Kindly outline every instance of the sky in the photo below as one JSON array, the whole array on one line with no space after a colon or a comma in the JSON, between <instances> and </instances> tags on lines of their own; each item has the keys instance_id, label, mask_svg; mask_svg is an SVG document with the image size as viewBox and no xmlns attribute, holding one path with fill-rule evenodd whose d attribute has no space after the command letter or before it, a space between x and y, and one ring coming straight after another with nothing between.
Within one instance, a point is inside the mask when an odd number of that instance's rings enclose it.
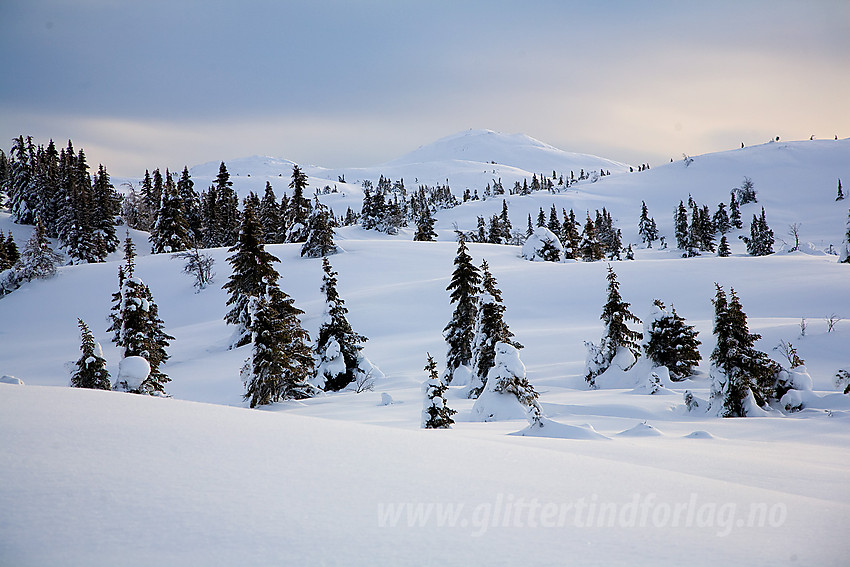
<instances>
[{"instance_id":1,"label":"sky","mask_svg":"<svg viewBox=\"0 0 850 567\"><path fill-rule=\"evenodd\" d=\"M181 167L253 155L268 155L326 167L371 166L389 161L436 139L471 128L523 133L565 150L592 154L636 165L761 143L776 136L788 139L850 137L850 2L844 0L557 1L369 0L358 1L288 0L148 0L141 2L102 0L1 0L0 5L0 145L7 153L18 134L84 148L91 164L103 163L113 176L138 176L146 169Z\"/></svg>"}]
</instances>

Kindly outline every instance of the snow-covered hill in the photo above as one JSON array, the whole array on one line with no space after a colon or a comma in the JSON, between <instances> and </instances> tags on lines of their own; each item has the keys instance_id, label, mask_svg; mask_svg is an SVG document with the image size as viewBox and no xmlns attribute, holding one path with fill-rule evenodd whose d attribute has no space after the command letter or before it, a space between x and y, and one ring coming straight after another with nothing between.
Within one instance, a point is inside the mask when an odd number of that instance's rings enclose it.
<instances>
[{"instance_id":1,"label":"snow-covered hill","mask_svg":"<svg viewBox=\"0 0 850 567\"><path fill-rule=\"evenodd\" d=\"M410 227L393 237L355 227L339 228L336 239L346 251L331 258L354 330L369 337L364 353L387 374L371 391L338 393L258 410L242 409L239 370L248 352L226 349L231 330L224 323L228 251L214 248L216 285L196 294L179 261L149 252L144 233L133 232L140 254L135 273L150 286L172 341L166 366L172 400L68 389L66 363L79 358L78 316L89 323L116 377L119 355L105 328L121 255L104 264L62 267L54 279L32 282L0 300L0 373L18 376L27 386L0 385L0 510L15 510L0 516L0 564L283 564L682 564L843 564L847 550L837 527L850 511L846 479L850 461L850 397L835 391L834 372L850 366L850 268L823 251L842 242L849 201L835 202L837 179L850 180L850 140L776 143L700 156L629 174L624 166L595 182L583 181L562 192L505 196L514 228L524 229L528 214L573 208L579 217L605 206L628 242L637 243L637 219L644 200L671 248L636 249L636 261L612 262L624 298L644 318L654 298L663 299L700 330L701 374L650 396L631 386L588 391L583 380L585 340L599 340L607 263L531 263L519 257L519 247L472 243L469 250L477 263L486 258L504 296L507 322L525 348L520 352L546 416L567 427L541 439L508 435L526 427L523 422L479 423L472 421L472 402L450 389L448 404L459 411L453 431L419 431L426 352L442 363L446 347L441 334L451 312L447 290L455 256L454 227L472 231L478 218L501 211L502 197L472 202L437 213L439 242L414 243ZM761 349L774 357L780 340L793 342L815 382L805 411L753 419L698 418L684 411L683 390L706 397L715 283L737 290ZM464 180L479 191L499 173L506 180L566 167L569 155L527 138L473 131L442 140L383 166L338 172L305 165L313 189L336 185L338 192L319 196L339 213L360 207L362 179L404 178L409 187L429 175L462 193ZM805 251L752 258L732 233L733 257L680 258L672 231L673 209L690 195L713 210L746 175L754 181L759 202L742 207L745 224L763 207L777 238L786 238L787 225L798 222ZM281 286L304 312L303 324L314 338L322 315L321 261L301 258L298 245L270 245L267 249L280 258ZM226 162L240 195L272 183L279 197L287 189L292 163L278 158L256 157ZM380 527L392 503L465 505L453 528L401 512L397 527ZM573 504L559 528L520 526L502 514L521 500L544 506ZM603 505L619 516L589 529L574 524L578 501ZM198 190L215 179L219 161L191 169ZM0 212L0 232L12 231L21 247L29 231ZM755 527L747 517L753 502L775 516ZM577 440L568 432L591 429L610 439ZM648 510L644 525L630 523L631 510ZM833 314L845 318L829 333L823 317Z\"/></svg>"}]
</instances>

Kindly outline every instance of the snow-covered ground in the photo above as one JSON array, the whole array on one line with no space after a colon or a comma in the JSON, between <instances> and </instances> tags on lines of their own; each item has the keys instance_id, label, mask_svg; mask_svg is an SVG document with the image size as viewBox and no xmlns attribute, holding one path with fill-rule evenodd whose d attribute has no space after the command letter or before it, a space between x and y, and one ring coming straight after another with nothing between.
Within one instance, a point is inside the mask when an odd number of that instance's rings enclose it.
<instances>
[{"instance_id":1,"label":"snow-covered ground","mask_svg":"<svg viewBox=\"0 0 850 567\"><path fill-rule=\"evenodd\" d=\"M175 337L164 369L172 399L68 389L67 363L79 357L78 316L88 323L103 348L113 378L118 374L119 351L109 342L107 312L116 289L120 253L109 263L61 268L56 278L30 283L0 300L0 375L14 375L27 385L0 384L0 565L309 564L844 565L849 549L840 526L850 516L850 398L835 389L838 368L850 368L850 267L824 251L841 244L849 201L835 202L837 179L850 180L850 140L775 143L696 157L635 173L627 165L569 153L522 136L474 130L438 141L381 167L334 171L308 166L311 188L336 185L339 192L321 196L340 215L347 206L359 211L363 189L358 184L383 175L415 184L449 182L457 195L501 177L506 189L516 178L605 167L613 174L560 192L506 197L514 228L524 229L528 214L573 208L579 219L605 205L627 242L637 243L637 221L642 200L672 247L674 207L690 196L713 209L750 176L760 202L742 207L745 230L732 234L733 256L682 259L676 249L636 249L636 261L611 262L634 314L645 317L654 298L673 305L701 333L700 375L650 396L631 385L588 391L583 382L585 340L599 341L608 263L532 263L519 257L520 247L470 244L470 252L477 263L485 258L504 293L505 318L523 348L520 353L545 414L553 422L543 437L508 435L525 428L524 420L488 423L473 422L472 401L449 389L448 404L458 412L452 431L419 431L426 351L440 362L446 352L441 333L451 313L447 288L456 251L453 229L474 230L476 218L501 211L501 197L439 212L436 243L412 242L412 228L394 237L346 226L336 238L346 252L330 258L355 331L369 336L364 352L386 374L373 391L331 394L263 409L244 410L239 373L246 349L226 350L232 330L223 323L226 295L220 287L230 275L225 248L209 251L215 257L216 285L196 294L180 262L146 254L145 233L133 232L139 246L136 275L149 284L168 332ZM758 347L779 360L778 341L792 342L814 380L806 410L762 418L714 419L685 413L684 389L706 398L715 283L735 289L749 318L751 330L762 334ZM303 323L314 338L322 315L321 260L301 259L298 245L267 247L280 258L281 286L305 312ZM746 256L737 234L748 234L745 226L763 205L778 241L798 222L805 251L757 258ZM261 191L267 180L280 196L287 186L292 163L275 157L226 161L237 191ZM218 161L192 169L197 189L203 189L218 173ZM12 230L20 247L31 230L0 214L0 231ZM823 317L844 317L830 333Z\"/></svg>"}]
</instances>

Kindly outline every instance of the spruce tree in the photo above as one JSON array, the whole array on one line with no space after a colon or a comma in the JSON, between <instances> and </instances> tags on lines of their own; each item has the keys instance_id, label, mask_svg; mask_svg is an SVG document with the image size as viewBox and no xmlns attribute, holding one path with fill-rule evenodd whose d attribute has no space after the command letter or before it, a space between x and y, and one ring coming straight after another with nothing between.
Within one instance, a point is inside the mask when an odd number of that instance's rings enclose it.
<instances>
[{"instance_id":1,"label":"spruce tree","mask_svg":"<svg viewBox=\"0 0 850 567\"><path fill-rule=\"evenodd\" d=\"M115 228L116 218L121 212L121 198L112 184L105 167L100 164L92 182L92 199L94 207L94 212L92 222L92 228L96 233L98 245L96 260L100 262L105 261L106 257L117 249L119 242Z\"/></svg>"},{"instance_id":2,"label":"spruce tree","mask_svg":"<svg viewBox=\"0 0 850 567\"><path fill-rule=\"evenodd\" d=\"M731 254L731 249L730 249L726 235L724 234L721 238L720 243L718 247L717 254L720 257L729 257Z\"/></svg>"},{"instance_id":3,"label":"spruce tree","mask_svg":"<svg viewBox=\"0 0 850 567\"><path fill-rule=\"evenodd\" d=\"M473 376L468 395L469 398L477 398L486 386L487 376L490 370L494 366L495 350L495 345L500 342L512 344L515 348L522 348L521 344L511 340L514 335L509 329L503 318L505 307L502 301L501 292L498 288L496 280L490 272L486 261L482 261L481 272L481 291L478 297L477 310L472 349L472 370Z\"/></svg>"},{"instance_id":4,"label":"spruce tree","mask_svg":"<svg viewBox=\"0 0 850 567\"><path fill-rule=\"evenodd\" d=\"M216 198L209 216L215 220L215 226L212 231L216 237L214 246L233 246L239 238L241 220L238 208L238 197L232 186L229 173L224 162L221 162L218 174L215 181L214 190L211 194Z\"/></svg>"},{"instance_id":5,"label":"spruce tree","mask_svg":"<svg viewBox=\"0 0 850 567\"><path fill-rule=\"evenodd\" d=\"M697 338L698 333L693 326L685 324L685 319L679 316L674 307L669 314L663 303L657 299L653 301L654 309L650 322L646 329L644 349L646 355L656 366L666 366L673 381L680 381L694 374L694 369L702 358L697 348L701 343Z\"/></svg>"},{"instance_id":6,"label":"spruce tree","mask_svg":"<svg viewBox=\"0 0 850 567\"><path fill-rule=\"evenodd\" d=\"M715 283L717 292L713 302L715 309L714 331L716 346L711 355L711 405L722 417L746 417L753 408L749 407L747 401L752 395L754 403L762 407L775 395L776 375L780 367L768 358L766 354L755 349L754 343L762 337L758 334L748 332L747 318L734 289L729 290L731 299L727 300L725 292L721 286Z\"/></svg>"},{"instance_id":7,"label":"spruce tree","mask_svg":"<svg viewBox=\"0 0 850 567\"><path fill-rule=\"evenodd\" d=\"M289 203L288 224L290 227L289 234L287 235L286 242L303 242L307 239L306 228L310 212L310 201L304 197L304 192L307 187L308 176L302 171L298 165L294 165L290 182L289 187L293 192Z\"/></svg>"},{"instance_id":8,"label":"spruce tree","mask_svg":"<svg viewBox=\"0 0 850 567\"><path fill-rule=\"evenodd\" d=\"M62 256L53 250L45 235L44 227L37 221L32 235L23 250L18 261L14 267L16 273L15 277L18 282L22 281L26 282L36 279L45 279L54 276L57 270L57 266L62 260Z\"/></svg>"},{"instance_id":9,"label":"spruce tree","mask_svg":"<svg viewBox=\"0 0 850 567\"><path fill-rule=\"evenodd\" d=\"M308 398L315 394L314 389L308 382L314 371L314 364L312 353L307 345L310 337L301 326L298 316L304 312L294 307L293 300L274 283L270 282L262 293L249 299L250 322L249 326L252 354L243 367L241 375L246 388L244 398L252 408L283 400Z\"/></svg>"},{"instance_id":10,"label":"spruce tree","mask_svg":"<svg viewBox=\"0 0 850 567\"><path fill-rule=\"evenodd\" d=\"M271 184L267 181L265 187L264 195L262 199L258 213L258 219L263 230L264 238L264 243L279 243L283 241L281 238L281 229L282 225L280 211L277 202L277 198Z\"/></svg>"},{"instance_id":11,"label":"spruce tree","mask_svg":"<svg viewBox=\"0 0 850 567\"><path fill-rule=\"evenodd\" d=\"M100 345L96 342L90 329L82 320L78 318L78 323L81 333L82 342L81 347L82 354L76 363L76 369L71 378L71 387L96 389L111 390L110 376L106 368L106 363Z\"/></svg>"},{"instance_id":12,"label":"spruce tree","mask_svg":"<svg viewBox=\"0 0 850 567\"><path fill-rule=\"evenodd\" d=\"M480 289L481 276L477 267L472 263L472 259L469 255L464 239L459 236L457 254L454 263L455 267L450 284L446 289L451 292L450 298L455 307L452 318L446 326L443 333L448 346L448 350L446 358L446 383L451 384L456 370L462 366L470 366L472 359L472 343L474 335L474 327L477 310L477 299Z\"/></svg>"},{"instance_id":13,"label":"spruce tree","mask_svg":"<svg viewBox=\"0 0 850 567\"><path fill-rule=\"evenodd\" d=\"M248 208L243 216L238 242L228 250L233 253L227 260L234 270L228 281L222 287L231 294L226 304L232 307L225 317L226 323L237 326L229 348L236 348L248 344L251 340L250 328L251 320L251 299L260 297L266 290L268 286L276 285L279 275L272 265L273 262L280 262L277 258L265 250L260 238L261 229L252 209Z\"/></svg>"},{"instance_id":14,"label":"spruce tree","mask_svg":"<svg viewBox=\"0 0 850 567\"><path fill-rule=\"evenodd\" d=\"M712 218L712 222L716 230L720 232L723 235L730 231L732 227L731 222L727 213L725 203L722 202L718 204L718 208Z\"/></svg>"},{"instance_id":15,"label":"spruce tree","mask_svg":"<svg viewBox=\"0 0 850 567\"><path fill-rule=\"evenodd\" d=\"M183 215L188 226L190 238L190 247L200 245L203 235L200 197L194 189L194 184L188 171L188 167L185 166L177 183L177 192L179 196Z\"/></svg>"},{"instance_id":16,"label":"spruce tree","mask_svg":"<svg viewBox=\"0 0 850 567\"><path fill-rule=\"evenodd\" d=\"M609 368L614 358L622 348L630 351L633 357L639 356L639 347L638 342L642 337L642 333L628 329L627 322L640 324L640 320L629 311L630 303L624 302L619 292L619 284L613 269L609 264L607 277L608 283L608 298L600 317L604 325L603 337L598 347L591 343L586 343L588 350L587 368L585 378L588 384L592 388L596 387L595 378Z\"/></svg>"},{"instance_id":17,"label":"spruce tree","mask_svg":"<svg viewBox=\"0 0 850 567\"><path fill-rule=\"evenodd\" d=\"M750 232L750 238L743 237L746 244L748 253L754 256L760 256L773 254L774 234L768 225L766 221L764 208L762 207L761 215L758 218L755 214L751 223Z\"/></svg>"},{"instance_id":18,"label":"spruce tree","mask_svg":"<svg viewBox=\"0 0 850 567\"><path fill-rule=\"evenodd\" d=\"M587 262L604 259L604 250L598 234L596 225L593 222L588 212L586 222L582 233L579 248L582 259Z\"/></svg>"},{"instance_id":19,"label":"spruce tree","mask_svg":"<svg viewBox=\"0 0 850 567\"><path fill-rule=\"evenodd\" d=\"M839 263L850 263L850 211L848 211L848 218L844 238L844 242L839 257Z\"/></svg>"},{"instance_id":20,"label":"spruce tree","mask_svg":"<svg viewBox=\"0 0 850 567\"><path fill-rule=\"evenodd\" d=\"M573 209L571 208L568 215L564 210L564 222L562 226L561 237L561 241L564 247L564 255L565 259L578 259L581 257L580 250L580 242L581 238L579 232L581 225L576 219Z\"/></svg>"},{"instance_id":21,"label":"spruce tree","mask_svg":"<svg viewBox=\"0 0 850 567\"><path fill-rule=\"evenodd\" d=\"M642 201L641 212L638 225L639 230L638 232L647 248L651 248L654 241L658 239L658 231L654 219L650 218L648 214L648 209L644 201Z\"/></svg>"},{"instance_id":22,"label":"spruce tree","mask_svg":"<svg viewBox=\"0 0 850 567\"><path fill-rule=\"evenodd\" d=\"M429 353L427 355L427 362L425 370L428 374L428 378L423 385L424 401L422 416L422 427L428 429L449 429L454 422L451 416L458 412L449 408L446 403L445 393L448 387L440 378L437 371L436 363Z\"/></svg>"},{"instance_id":23,"label":"spruce tree","mask_svg":"<svg viewBox=\"0 0 850 567\"><path fill-rule=\"evenodd\" d=\"M355 333L346 317L348 311L337 290L337 273L333 270L326 256L323 260L323 282L321 290L325 295L325 311L319 330L315 349L317 364L317 383L324 391L339 391L355 381L363 371L361 367L363 343L368 340L365 336Z\"/></svg>"},{"instance_id":24,"label":"spruce tree","mask_svg":"<svg viewBox=\"0 0 850 567\"><path fill-rule=\"evenodd\" d=\"M417 229L413 239L415 241L435 241L438 236L434 229L435 221L431 213L430 208L426 205L422 210L417 220Z\"/></svg>"},{"instance_id":25,"label":"spruce tree","mask_svg":"<svg viewBox=\"0 0 850 567\"><path fill-rule=\"evenodd\" d=\"M731 195L730 204L730 210L729 217L732 228L733 227L736 229L743 229L743 224L739 204L734 191L733 191Z\"/></svg>"},{"instance_id":26,"label":"spruce tree","mask_svg":"<svg viewBox=\"0 0 850 567\"><path fill-rule=\"evenodd\" d=\"M678 249L685 251L689 248L690 243L687 211L681 199L674 218L675 236Z\"/></svg>"},{"instance_id":27,"label":"spruce tree","mask_svg":"<svg viewBox=\"0 0 850 567\"><path fill-rule=\"evenodd\" d=\"M122 336L122 326L123 294L124 282L127 277L134 277L135 265L134 261L136 256L134 244L128 232L124 242L124 257L125 265L118 268L118 275L119 283L117 292L112 294L112 305L109 317L111 324L107 331L113 333L112 341L119 347L125 347Z\"/></svg>"},{"instance_id":28,"label":"spruce tree","mask_svg":"<svg viewBox=\"0 0 850 567\"><path fill-rule=\"evenodd\" d=\"M301 249L301 256L312 258L324 257L338 253L341 249L333 242L334 231L331 225L332 219L327 207L319 202L317 197L315 204L309 217L306 229L306 239Z\"/></svg>"},{"instance_id":29,"label":"spruce tree","mask_svg":"<svg viewBox=\"0 0 850 567\"><path fill-rule=\"evenodd\" d=\"M181 198L171 174L167 169L166 174L166 180L162 195L160 207L156 222L149 237L154 254L179 252L190 249L193 244L192 232L188 220L185 216Z\"/></svg>"},{"instance_id":30,"label":"spruce tree","mask_svg":"<svg viewBox=\"0 0 850 567\"><path fill-rule=\"evenodd\" d=\"M165 349L174 338L164 332L164 322L159 318L158 309L149 287L139 278L135 276L124 277L121 293L120 316L121 325L118 344L124 348L123 357L139 356L147 360L150 365L150 374L133 393L153 395L164 394L164 385L171 379L158 368L170 358Z\"/></svg>"},{"instance_id":31,"label":"spruce tree","mask_svg":"<svg viewBox=\"0 0 850 567\"><path fill-rule=\"evenodd\" d=\"M838 184L836 201L840 201L844 199L845 197L844 193L843 192L841 181L842 180L838 179Z\"/></svg>"}]
</instances>

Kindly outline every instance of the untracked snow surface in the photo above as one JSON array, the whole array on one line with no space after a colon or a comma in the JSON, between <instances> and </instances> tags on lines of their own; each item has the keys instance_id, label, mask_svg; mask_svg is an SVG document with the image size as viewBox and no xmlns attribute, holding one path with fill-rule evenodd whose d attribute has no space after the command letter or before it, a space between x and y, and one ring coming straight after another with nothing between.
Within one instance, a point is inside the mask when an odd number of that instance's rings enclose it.
<instances>
[{"instance_id":1,"label":"untracked snow surface","mask_svg":"<svg viewBox=\"0 0 850 567\"><path fill-rule=\"evenodd\" d=\"M16 377L0 384L0 565L748 565L846 565L850 549L843 532L850 510L850 399L834 384L837 370L850 368L850 267L830 252L842 243L850 201L835 202L837 180L850 181L850 140L776 143L696 157L633 173L609 161L612 174L562 190L473 201L436 213L439 242L413 242L413 225L392 236L354 227L338 228L336 238L346 252L330 257L353 330L369 338L362 353L384 372L371 390L341 392L249 411L238 374L251 348L227 350L233 329L224 324L230 268L225 248L204 251L215 259L216 282L197 294L178 259L148 253L147 233L130 231L139 251L135 273L149 285L172 343L164 370L171 399L69 388L69 365L81 355L77 317L86 321L104 350L113 382L118 377L120 354L107 333L111 294L117 290L120 252L101 264L60 267L56 278L30 282L0 300L0 376ZM449 387L446 404L458 412L451 430L420 430L426 352L442 367L446 346L441 333L453 312L447 291L456 252L454 229L474 231L477 217L500 213L505 198L513 227L524 232L528 215L573 208L579 221L605 206L637 259L610 262L632 312L645 319L659 298L699 331L701 362L696 376L682 382L663 381L654 395L639 372L623 372L596 391L585 387L585 341L600 341L608 262L531 262L520 257L522 247L472 243L468 248L476 264L486 259L503 295L506 322L524 348L518 352L545 416L542 427L529 428L525 419L477 422L463 386ZM362 179L404 178L408 188L448 180L457 196L501 176L505 188L531 174L567 168L566 153L526 137L473 131L447 138L384 166L340 171L305 166L312 190L336 186L337 192L319 196L339 214L362 207ZM723 419L685 410L684 392L708 399L715 283L736 290L760 349L787 366L776 345L791 342L806 365L790 402L804 402L801 412L773 408L760 418ZM746 176L754 181L759 202L741 207L745 228L729 234L733 256L682 258L673 234L673 210L689 196L714 210ZM303 311L302 324L315 339L324 312L321 260L300 258L300 245L272 245L283 288ZM279 196L288 189L291 161L256 157L227 163L240 196L271 183ZM763 207L777 238L775 255L748 257L738 235L749 235L749 221ZM643 200L669 247L644 249L636 233ZM33 228L14 224L0 212L0 230L23 247ZM191 170L199 191L216 176L219 161ZM790 254L781 246L791 223L798 223L802 250ZM843 317L829 333L825 316Z\"/></svg>"}]
</instances>

